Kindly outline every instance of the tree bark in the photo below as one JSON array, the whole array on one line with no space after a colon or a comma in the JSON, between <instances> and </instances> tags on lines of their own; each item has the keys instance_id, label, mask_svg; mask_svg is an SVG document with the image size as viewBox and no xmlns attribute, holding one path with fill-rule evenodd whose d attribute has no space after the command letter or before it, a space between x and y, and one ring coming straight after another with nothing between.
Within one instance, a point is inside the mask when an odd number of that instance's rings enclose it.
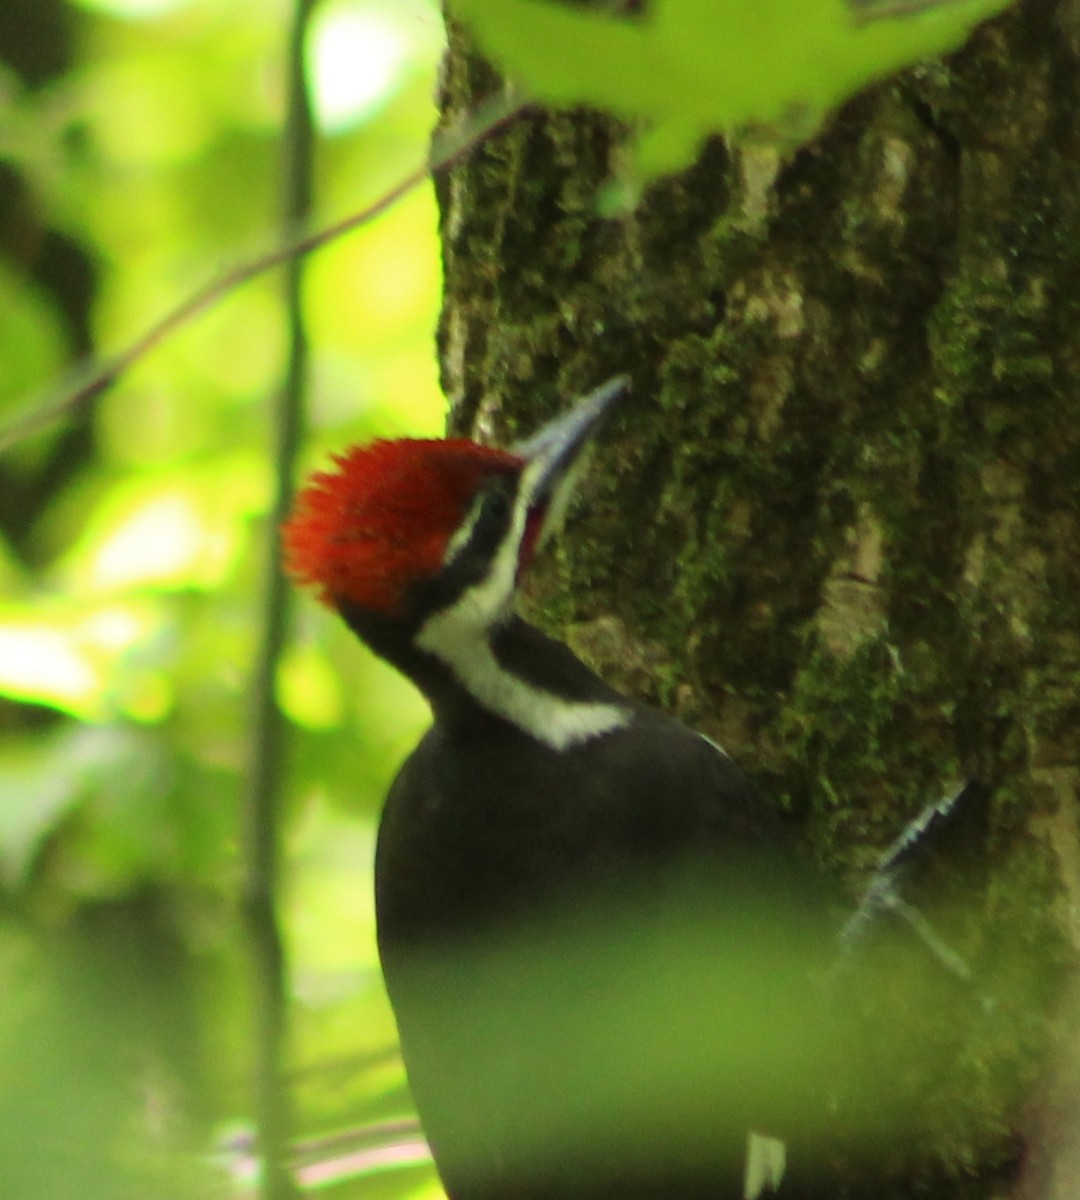
<instances>
[{"instance_id":1,"label":"tree bark","mask_svg":"<svg viewBox=\"0 0 1080 1200\"><path fill-rule=\"evenodd\" d=\"M1080 1194L1076 959L1080 945L1080 640L1080 170L1080 22L1074 4L1030 1L981 28L960 54L907 72L851 100L813 142L785 158L770 148L709 142L690 171L652 186L633 213L598 216L597 195L616 164L625 129L596 113L528 114L439 182L446 283L439 347L453 430L491 438L527 432L574 396L623 371L635 387L594 462L566 537L533 579L532 612L617 685L667 707L726 746L770 803L798 815L811 851L849 896L902 823L959 778L977 778L992 788L983 834L936 873L926 901L936 927L971 966L977 983L934 1017L935 1072L910 1081L914 1135L898 1154L897 1195L934 1183L935 1195L1070 1197ZM475 108L500 82L454 27L442 94L447 121Z\"/></svg>"}]
</instances>

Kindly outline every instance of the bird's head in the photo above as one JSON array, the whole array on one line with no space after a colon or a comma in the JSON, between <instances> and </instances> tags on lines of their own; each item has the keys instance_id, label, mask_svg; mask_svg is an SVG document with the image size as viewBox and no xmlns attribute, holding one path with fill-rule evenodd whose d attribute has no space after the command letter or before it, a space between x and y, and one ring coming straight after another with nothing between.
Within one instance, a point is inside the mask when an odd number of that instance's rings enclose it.
<instances>
[{"instance_id":1,"label":"bird's head","mask_svg":"<svg viewBox=\"0 0 1080 1200\"><path fill-rule=\"evenodd\" d=\"M454 607L460 620L480 627L494 623L511 606L515 585L531 556L558 521L573 489L575 468L596 429L628 382L621 376L608 382L528 439L504 451L463 439L377 441L334 456L334 468L316 473L298 494L294 511L283 530L287 571L297 582L314 587L321 601L341 611L412 624Z\"/></svg>"}]
</instances>

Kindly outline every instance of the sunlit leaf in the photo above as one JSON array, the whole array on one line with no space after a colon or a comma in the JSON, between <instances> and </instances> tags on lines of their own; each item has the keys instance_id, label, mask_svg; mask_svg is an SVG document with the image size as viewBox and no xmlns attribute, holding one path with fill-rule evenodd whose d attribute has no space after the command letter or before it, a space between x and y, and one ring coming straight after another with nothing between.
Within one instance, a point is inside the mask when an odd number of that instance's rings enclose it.
<instances>
[{"instance_id":1,"label":"sunlit leaf","mask_svg":"<svg viewBox=\"0 0 1080 1200\"><path fill-rule=\"evenodd\" d=\"M110 676L119 658L150 629L157 614L144 605L112 603L103 605L83 604L53 606L45 612L30 612L11 605L0 611L0 693L16 698L50 705L88 719L106 715L110 706L108 695Z\"/></svg>"},{"instance_id":2,"label":"sunlit leaf","mask_svg":"<svg viewBox=\"0 0 1080 1200\"><path fill-rule=\"evenodd\" d=\"M654 0L644 17L634 18L537 0L454 0L454 8L471 23L482 48L510 75L541 101L561 106L590 105L651 125L641 164L647 177L686 164L706 134L753 131L786 143L808 137L832 108L868 83L913 62L958 47L977 23L1004 8L1009 0L958 0L876 20L864 20L843 0L675 0Z\"/></svg>"}]
</instances>

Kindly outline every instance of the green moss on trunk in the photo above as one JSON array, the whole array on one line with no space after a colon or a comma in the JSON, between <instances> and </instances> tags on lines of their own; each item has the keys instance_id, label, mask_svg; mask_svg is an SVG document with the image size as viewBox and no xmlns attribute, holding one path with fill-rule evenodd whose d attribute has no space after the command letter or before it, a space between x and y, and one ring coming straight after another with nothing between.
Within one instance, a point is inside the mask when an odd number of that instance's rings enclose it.
<instances>
[{"instance_id":1,"label":"green moss on trunk","mask_svg":"<svg viewBox=\"0 0 1080 1200\"><path fill-rule=\"evenodd\" d=\"M898 1174L898 1196L937 1182L935 1196L990 1196L1015 1169L1019 1146L1042 1135L1019 1114L1053 1040L1052 1002L1077 950L1063 912L1063 861L1080 837L1080 408L1076 386L1080 356L1080 70L1055 6L1029 3L988 26L952 61L913 71L850 102L816 141L785 162L765 150L738 152L714 141L690 171L652 187L637 211L616 219L599 216L594 199L619 150L619 126L595 114L527 115L440 183L447 293L439 344L453 427L486 435L530 428L570 397L627 370L635 389L598 456L562 547L541 565L533 585L533 615L565 634L612 679L672 708L726 745L774 804L799 813L812 851L848 893L905 820L957 778L978 777L994 787L982 849L925 898L932 917L972 963L982 983L925 1034L941 1051L935 1077L910 1081L918 1135ZM476 105L498 82L454 29L442 103L449 117Z\"/></svg>"}]
</instances>

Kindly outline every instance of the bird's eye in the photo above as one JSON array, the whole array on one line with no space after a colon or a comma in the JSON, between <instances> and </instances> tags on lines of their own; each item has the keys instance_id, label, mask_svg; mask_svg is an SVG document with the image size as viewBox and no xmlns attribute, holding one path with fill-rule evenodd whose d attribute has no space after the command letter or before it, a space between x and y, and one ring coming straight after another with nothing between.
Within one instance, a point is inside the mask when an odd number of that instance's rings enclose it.
<instances>
[{"instance_id":1,"label":"bird's eye","mask_svg":"<svg viewBox=\"0 0 1080 1200\"><path fill-rule=\"evenodd\" d=\"M478 508L474 525L474 536L478 536L483 542L489 537L500 538L510 520L511 500L504 487L493 486L481 495L478 500Z\"/></svg>"},{"instance_id":2,"label":"bird's eye","mask_svg":"<svg viewBox=\"0 0 1080 1200\"><path fill-rule=\"evenodd\" d=\"M489 552L496 546L503 536L509 524L512 508L512 498L504 480L493 480L477 497L467 517L448 545L444 561L449 564L467 547Z\"/></svg>"}]
</instances>

